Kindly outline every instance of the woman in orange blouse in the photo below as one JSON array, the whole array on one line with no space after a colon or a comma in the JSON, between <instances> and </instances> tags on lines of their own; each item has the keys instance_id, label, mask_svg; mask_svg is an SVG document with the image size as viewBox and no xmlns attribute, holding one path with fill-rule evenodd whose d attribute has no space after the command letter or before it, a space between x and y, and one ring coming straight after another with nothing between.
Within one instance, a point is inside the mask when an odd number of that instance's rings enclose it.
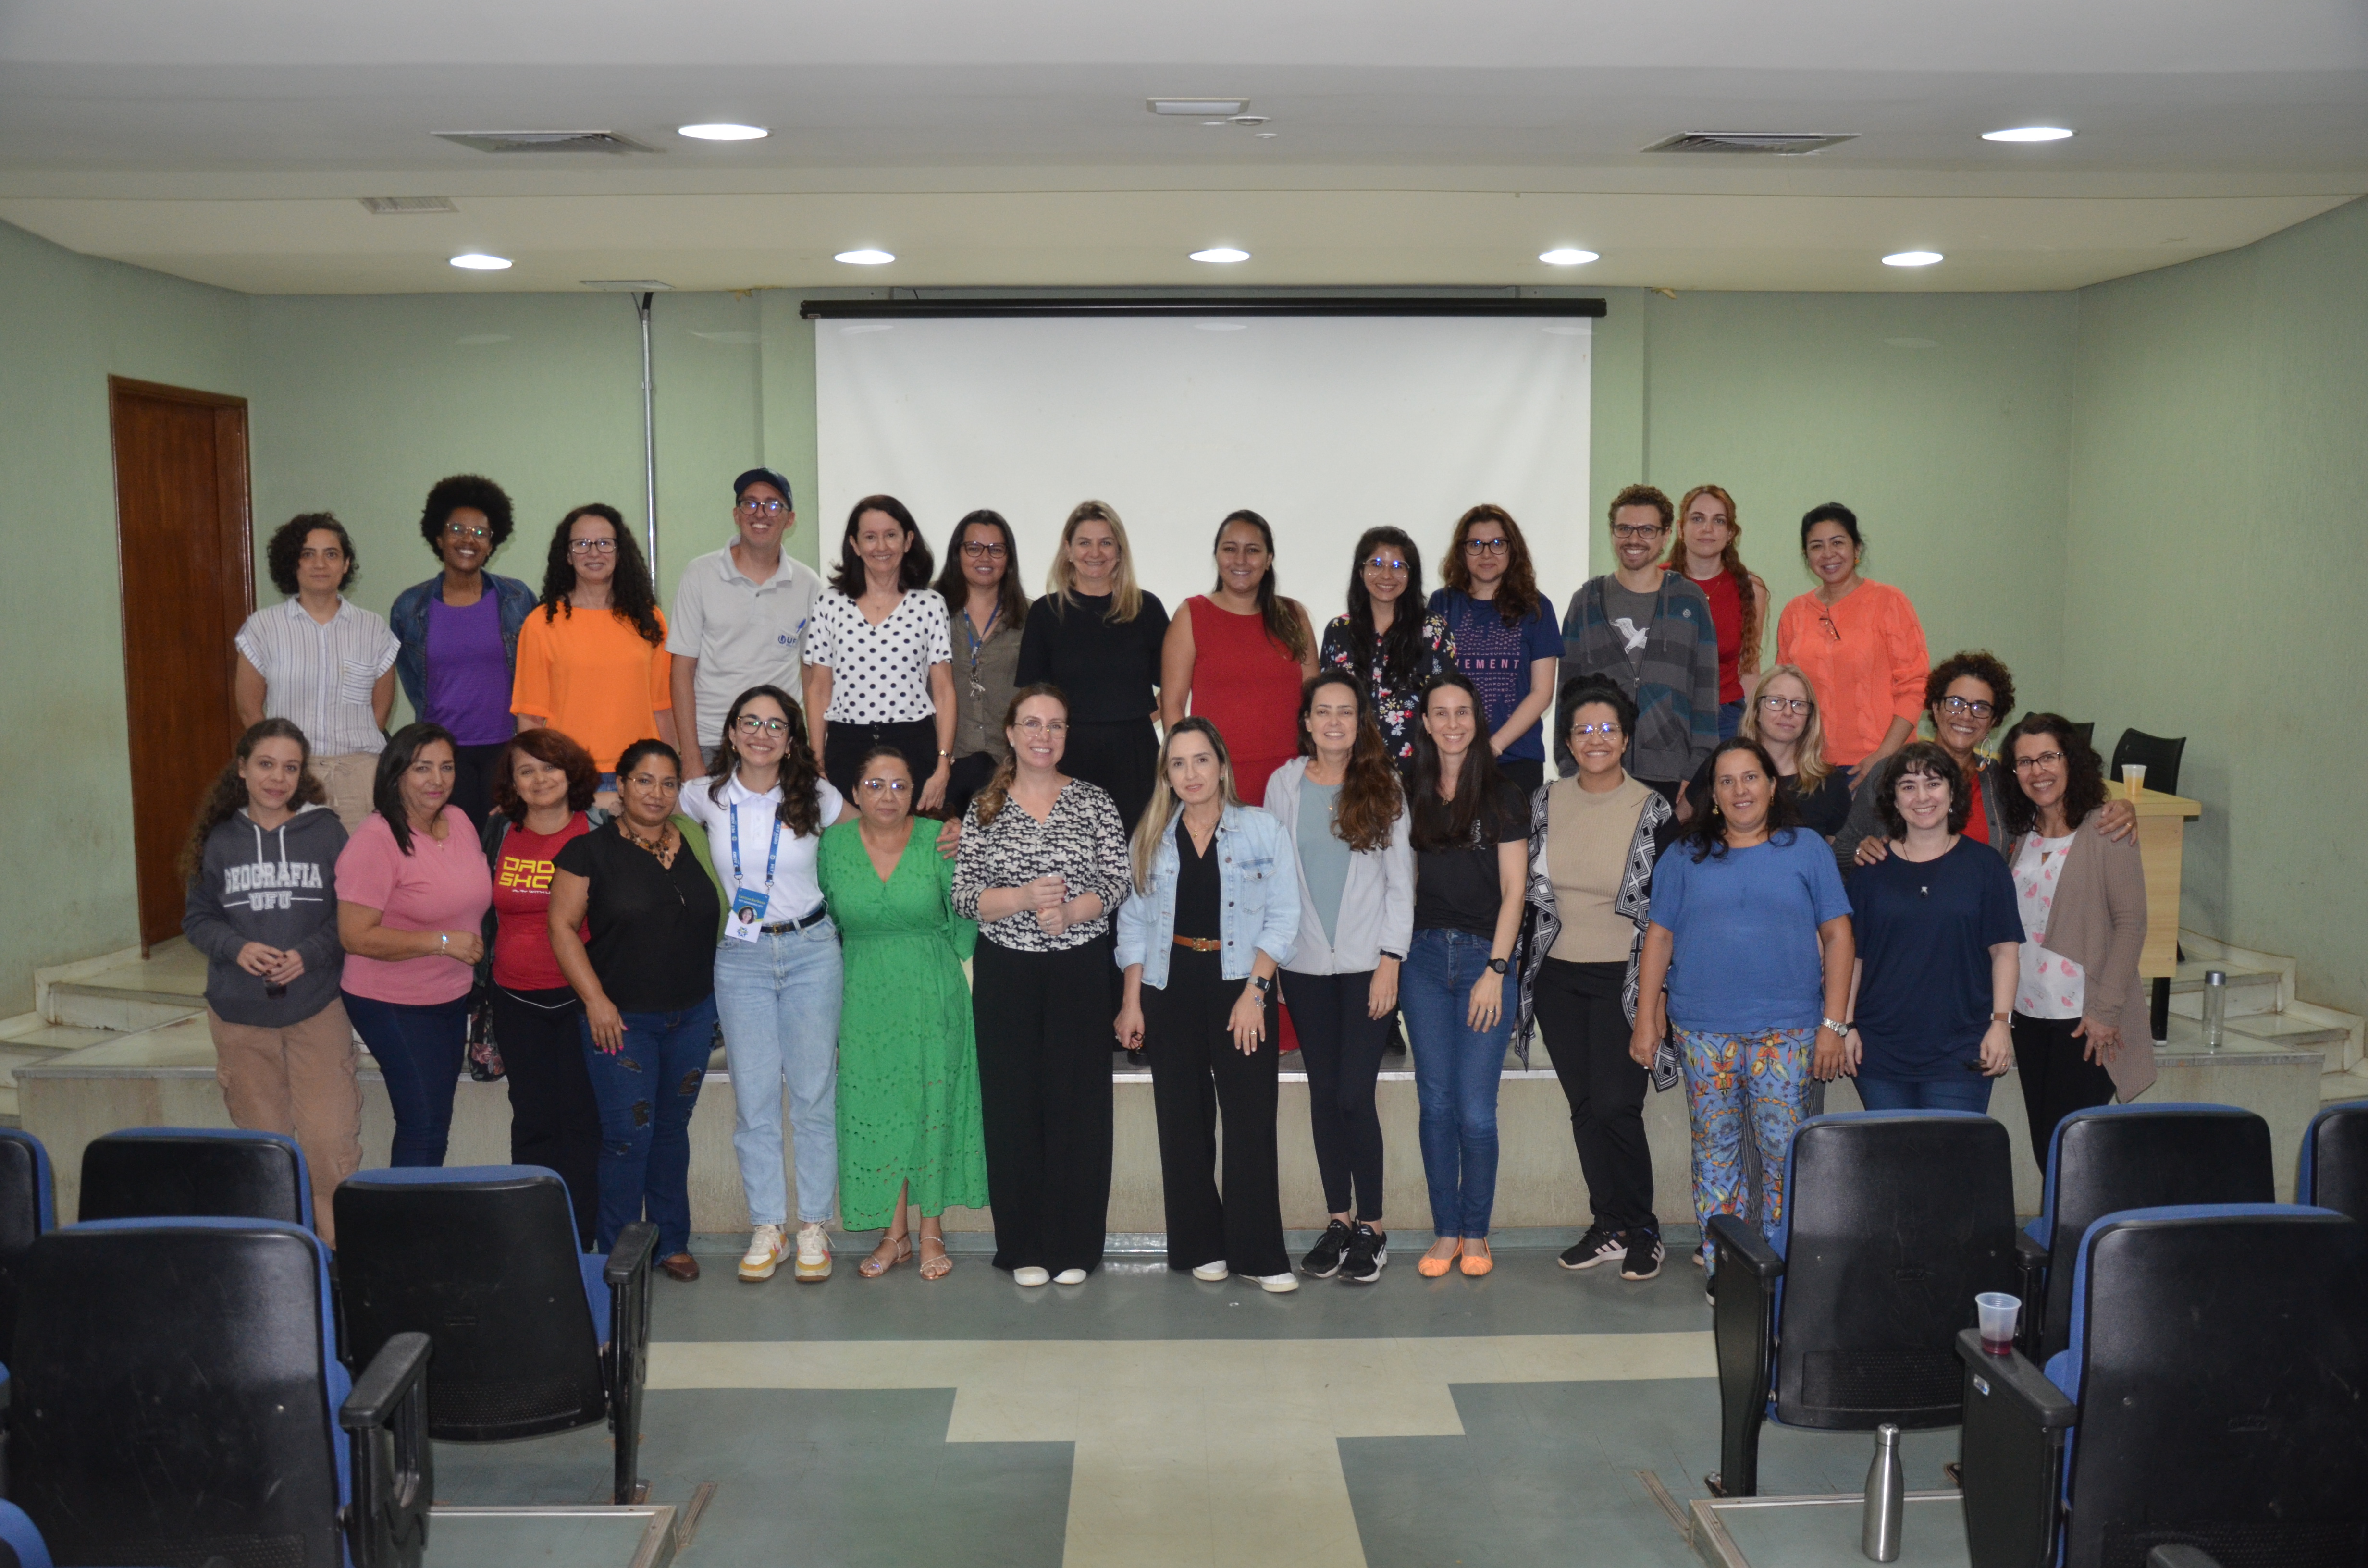
<instances>
[{"instance_id":1,"label":"woman in orange blouse","mask_svg":"<svg viewBox=\"0 0 2368 1568\"><path fill-rule=\"evenodd\" d=\"M541 604L520 630L511 705L521 731L549 726L566 733L590 752L602 776L600 804L613 809L614 775L620 752L636 741L653 737L674 744L669 655L665 650L666 622L641 552L617 510L600 503L575 507L561 522L549 551Z\"/></svg>"},{"instance_id":2,"label":"woman in orange blouse","mask_svg":"<svg viewBox=\"0 0 2368 1568\"><path fill-rule=\"evenodd\" d=\"M1852 788L1909 740L1922 711L1929 657L1923 630L1909 599L1897 588L1862 577L1858 572L1863 546L1856 515L1837 501L1810 509L1801 522L1803 554L1820 586L1792 600L1782 612L1777 630L1778 662L1802 668L1820 699L1827 761L1848 768Z\"/></svg>"}]
</instances>

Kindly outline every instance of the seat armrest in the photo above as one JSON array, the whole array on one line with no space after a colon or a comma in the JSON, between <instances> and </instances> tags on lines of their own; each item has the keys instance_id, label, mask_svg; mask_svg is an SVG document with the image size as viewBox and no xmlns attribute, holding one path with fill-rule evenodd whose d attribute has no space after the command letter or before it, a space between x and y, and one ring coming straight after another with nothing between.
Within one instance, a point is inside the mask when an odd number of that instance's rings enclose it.
<instances>
[{"instance_id":1,"label":"seat armrest","mask_svg":"<svg viewBox=\"0 0 2368 1568\"><path fill-rule=\"evenodd\" d=\"M407 1331L391 1336L367 1366L337 1414L338 1424L350 1434L351 1501L343 1513L353 1568L419 1568L425 1551L433 1489L432 1451L427 1430L427 1374L432 1346L427 1335Z\"/></svg>"},{"instance_id":2,"label":"seat armrest","mask_svg":"<svg viewBox=\"0 0 2368 1568\"><path fill-rule=\"evenodd\" d=\"M397 1419L400 1402L416 1387L422 1386L432 1348L427 1335L409 1332L391 1335L362 1372L339 1412L339 1423L348 1433L386 1426Z\"/></svg>"},{"instance_id":3,"label":"seat armrest","mask_svg":"<svg viewBox=\"0 0 2368 1568\"><path fill-rule=\"evenodd\" d=\"M2022 1230L2018 1229L2013 1233L2018 1264L2021 1267L2044 1269L2048 1264L2051 1255L2051 1248Z\"/></svg>"},{"instance_id":4,"label":"seat armrest","mask_svg":"<svg viewBox=\"0 0 2368 1568\"><path fill-rule=\"evenodd\" d=\"M2180 1543L2166 1543L2153 1548L2146 1561L2146 1568L2221 1568L2219 1561L2199 1547Z\"/></svg>"},{"instance_id":5,"label":"seat armrest","mask_svg":"<svg viewBox=\"0 0 2368 1568\"><path fill-rule=\"evenodd\" d=\"M2036 1365L2018 1350L2001 1358L1983 1350L1977 1329L1964 1329L1957 1335L1956 1352L1971 1375L1987 1380L1992 1391L2005 1394L2026 1412L2032 1424L2043 1430L2066 1430L2078 1424L2078 1405L2053 1383Z\"/></svg>"},{"instance_id":6,"label":"seat armrest","mask_svg":"<svg viewBox=\"0 0 2368 1568\"><path fill-rule=\"evenodd\" d=\"M2050 1249L2020 1229L2014 1233L2019 1294L2022 1306L2015 1337L2017 1347L2027 1356L2037 1355L2044 1335L2045 1282L2051 1256Z\"/></svg>"},{"instance_id":7,"label":"seat armrest","mask_svg":"<svg viewBox=\"0 0 2368 1568\"><path fill-rule=\"evenodd\" d=\"M2066 1448L2078 1414L2078 1407L2019 1351L1999 1358L1984 1351L1975 1329L1959 1333L1954 1348L1966 1371L1961 1445L1961 1483L1968 1562L1975 1568L2046 1568L2055 1562Z\"/></svg>"},{"instance_id":8,"label":"seat armrest","mask_svg":"<svg viewBox=\"0 0 2368 1568\"><path fill-rule=\"evenodd\" d=\"M637 1269L646 1268L655 1252L659 1233L655 1224L645 1221L632 1222L623 1227L610 1254L604 1273L604 1281L613 1288L628 1283Z\"/></svg>"},{"instance_id":9,"label":"seat armrest","mask_svg":"<svg viewBox=\"0 0 2368 1568\"><path fill-rule=\"evenodd\" d=\"M1755 1226L1737 1216L1722 1214L1711 1216L1708 1226L1717 1263L1723 1268L1731 1266L1744 1267L1762 1281L1777 1278L1784 1273L1785 1261Z\"/></svg>"},{"instance_id":10,"label":"seat armrest","mask_svg":"<svg viewBox=\"0 0 2368 1568\"><path fill-rule=\"evenodd\" d=\"M638 1450L642 1397L645 1382L657 1229L648 1221L634 1221L622 1228L603 1271L610 1291L610 1336L601 1352L603 1374L609 1398L609 1423L614 1437L613 1504L624 1506L643 1500L638 1470Z\"/></svg>"}]
</instances>

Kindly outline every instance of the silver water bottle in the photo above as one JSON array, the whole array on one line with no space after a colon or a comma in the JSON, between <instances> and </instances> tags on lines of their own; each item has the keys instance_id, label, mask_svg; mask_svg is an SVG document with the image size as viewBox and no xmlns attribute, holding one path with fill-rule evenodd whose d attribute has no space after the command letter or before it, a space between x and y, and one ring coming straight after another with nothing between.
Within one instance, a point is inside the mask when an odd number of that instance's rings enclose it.
<instances>
[{"instance_id":1,"label":"silver water bottle","mask_svg":"<svg viewBox=\"0 0 2368 1568\"><path fill-rule=\"evenodd\" d=\"M2214 969L2206 971L2201 1008L2203 1042L2207 1051L2217 1051L2224 1042L2226 1013L2226 977L2224 971Z\"/></svg>"},{"instance_id":2,"label":"silver water bottle","mask_svg":"<svg viewBox=\"0 0 2368 1568\"><path fill-rule=\"evenodd\" d=\"M1868 1560L1881 1563L1896 1562L1900 1554L1905 1497L1904 1475L1899 1452L1900 1427L1887 1423L1875 1429L1875 1447L1865 1485L1861 1542L1861 1552Z\"/></svg>"}]
</instances>

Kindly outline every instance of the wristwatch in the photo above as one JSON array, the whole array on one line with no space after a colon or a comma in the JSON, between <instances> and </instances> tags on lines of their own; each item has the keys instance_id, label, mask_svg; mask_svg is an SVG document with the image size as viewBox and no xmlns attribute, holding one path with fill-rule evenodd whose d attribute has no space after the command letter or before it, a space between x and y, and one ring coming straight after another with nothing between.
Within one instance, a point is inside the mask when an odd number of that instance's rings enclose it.
<instances>
[{"instance_id":1,"label":"wristwatch","mask_svg":"<svg viewBox=\"0 0 2368 1568\"><path fill-rule=\"evenodd\" d=\"M1846 1036L1850 1031L1850 1026L1847 1023L1828 1017L1820 1017L1820 1027L1841 1036Z\"/></svg>"},{"instance_id":2,"label":"wristwatch","mask_svg":"<svg viewBox=\"0 0 2368 1568\"><path fill-rule=\"evenodd\" d=\"M1251 984L1256 987L1262 996L1271 994L1273 983L1272 977L1254 975L1251 979Z\"/></svg>"},{"instance_id":3,"label":"wristwatch","mask_svg":"<svg viewBox=\"0 0 2368 1568\"><path fill-rule=\"evenodd\" d=\"M1487 963L1488 969L1500 976L1505 975L1508 971L1509 960L1491 957Z\"/></svg>"}]
</instances>

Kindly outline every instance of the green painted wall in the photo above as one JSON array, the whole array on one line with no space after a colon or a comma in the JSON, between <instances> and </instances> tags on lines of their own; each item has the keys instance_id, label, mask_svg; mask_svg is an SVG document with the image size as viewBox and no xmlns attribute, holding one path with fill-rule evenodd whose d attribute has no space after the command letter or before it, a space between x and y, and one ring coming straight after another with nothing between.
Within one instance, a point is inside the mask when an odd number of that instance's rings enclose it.
<instances>
[{"instance_id":1,"label":"green painted wall","mask_svg":"<svg viewBox=\"0 0 2368 1568\"><path fill-rule=\"evenodd\" d=\"M2368 202L2356 202L2240 250L2082 291L2066 577L2065 662L2071 705L2113 736L2124 726L2188 738L2180 790L2205 808L2188 835L2183 924L2247 947L2296 958L2302 996L2368 1014L2368 854L2348 819L2368 757L2359 663L2347 653L2368 600L2368 539L2360 499L2368 493Z\"/></svg>"}]
</instances>

